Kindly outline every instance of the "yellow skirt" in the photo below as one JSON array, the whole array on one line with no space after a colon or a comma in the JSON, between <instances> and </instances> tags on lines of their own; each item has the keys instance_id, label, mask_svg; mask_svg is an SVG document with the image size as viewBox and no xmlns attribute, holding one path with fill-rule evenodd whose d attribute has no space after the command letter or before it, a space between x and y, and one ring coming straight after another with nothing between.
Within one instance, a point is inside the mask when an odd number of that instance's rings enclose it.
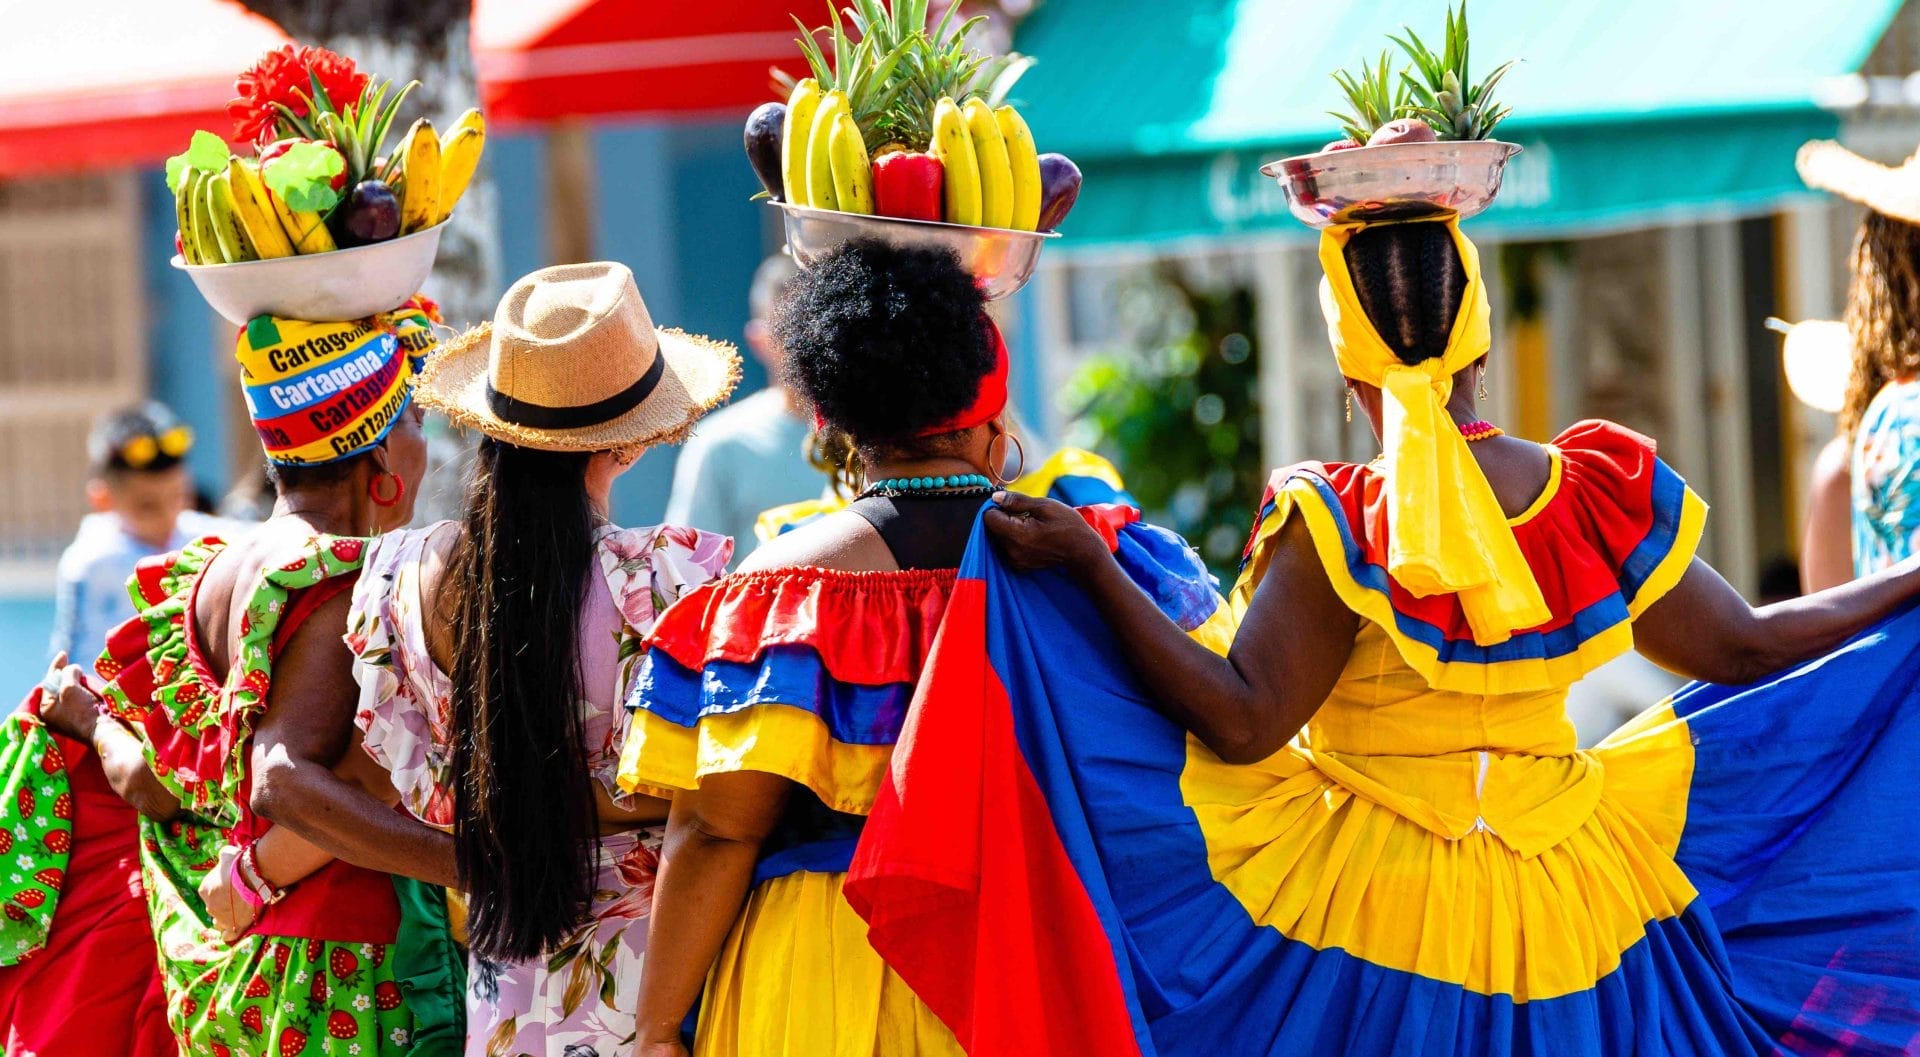
<instances>
[{"instance_id":1,"label":"yellow skirt","mask_svg":"<svg viewBox=\"0 0 1920 1057\"><path fill-rule=\"evenodd\" d=\"M964 1057L954 1036L867 943L867 926L841 894L845 874L800 872L766 881L754 890L718 958L704 994L694 1052L697 1057Z\"/></svg>"}]
</instances>

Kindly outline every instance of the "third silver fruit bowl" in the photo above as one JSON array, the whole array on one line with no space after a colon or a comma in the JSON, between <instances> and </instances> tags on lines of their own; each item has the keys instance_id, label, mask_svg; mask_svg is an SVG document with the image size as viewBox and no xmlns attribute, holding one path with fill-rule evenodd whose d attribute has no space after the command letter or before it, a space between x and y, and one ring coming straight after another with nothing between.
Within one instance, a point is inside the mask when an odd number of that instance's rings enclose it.
<instances>
[{"instance_id":1,"label":"third silver fruit bowl","mask_svg":"<svg viewBox=\"0 0 1920 1057\"><path fill-rule=\"evenodd\" d=\"M815 209L784 203L772 203L783 211L788 246L798 265L807 267L843 243L857 238L876 238L898 245L950 249L976 278L990 301L1004 298L1021 289L1033 275L1042 245L1058 233L979 227Z\"/></svg>"},{"instance_id":2,"label":"third silver fruit bowl","mask_svg":"<svg viewBox=\"0 0 1920 1057\"><path fill-rule=\"evenodd\" d=\"M1464 218L1481 213L1498 195L1507 161L1522 148L1502 141L1480 140L1390 144L1329 151L1283 159L1263 166L1260 172L1278 180L1285 188L1292 215L1317 229L1357 221L1406 220L1453 215Z\"/></svg>"}]
</instances>

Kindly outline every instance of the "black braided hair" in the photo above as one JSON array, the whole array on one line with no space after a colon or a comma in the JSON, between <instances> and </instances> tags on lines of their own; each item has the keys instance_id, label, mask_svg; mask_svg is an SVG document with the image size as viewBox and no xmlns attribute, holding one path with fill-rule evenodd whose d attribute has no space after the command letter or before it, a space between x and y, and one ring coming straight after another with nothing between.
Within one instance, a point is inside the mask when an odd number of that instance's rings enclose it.
<instances>
[{"instance_id":1,"label":"black braided hair","mask_svg":"<svg viewBox=\"0 0 1920 1057\"><path fill-rule=\"evenodd\" d=\"M1416 364L1444 353L1467 286L1467 277L1451 233L1442 223L1412 222L1365 228L1353 234L1343 252L1361 306L1384 341L1405 364Z\"/></svg>"}]
</instances>

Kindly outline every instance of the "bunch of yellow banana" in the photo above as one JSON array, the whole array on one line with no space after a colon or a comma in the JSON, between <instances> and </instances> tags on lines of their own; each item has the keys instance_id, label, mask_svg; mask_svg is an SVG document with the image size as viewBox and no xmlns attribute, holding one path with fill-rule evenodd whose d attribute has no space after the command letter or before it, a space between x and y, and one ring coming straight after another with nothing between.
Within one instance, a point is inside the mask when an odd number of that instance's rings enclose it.
<instances>
[{"instance_id":1,"label":"bunch of yellow banana","mask_svg":"<svg viewBox=\"0 0 1920 1057\"><path fill-rule=\"evenodd\" d=\"M475 174L485 142L485 118L478 109L471 108L461 114L446 134L437 136L429 119L418 119L391 153L384 174L385 181L395 190L400 204L400 236L427 229L447 220Z\"/></svg>"},{"instance_id":2,"label":"bunch of yellow banana","mask_svg":"<svg viewBox=\"0 0 1920 1057\"><path fill-rule=\"evenodd\" d=\"M467 109L439 140L438 155L440 170L437 205L434 217L427 226L446 220L470 183L476 171L485 141L485 120L479 109Z\"/></svg>"},{"instance_id":3,"label":"bunch of yellow banana","mask_svg":"<svg viewBox=\"0 0 1920 1057\"><path fill-rule=\"evenodd\" d=\"M937 103L934 114L932 151L943 163L946 220L950 223L1031 231L1036 229L1041 203L1040 171L1034 141L1023 118L1010 106L992 108L976 97L961 105L945 97Z\"/></svg>"},{"instance_id":4,"label":"bunch of yellow banana","mask_svg":"<svg viewBox=\"0 0 1920 1057\"><path fill-rule=\"evenodd\" d=\"M230 158L226 169L214 173L191 168L183 174L176 204L183 255L189 264L234 263L291 256L297 251L253 165L238 158Z\"/></svg>"}]
</instances>

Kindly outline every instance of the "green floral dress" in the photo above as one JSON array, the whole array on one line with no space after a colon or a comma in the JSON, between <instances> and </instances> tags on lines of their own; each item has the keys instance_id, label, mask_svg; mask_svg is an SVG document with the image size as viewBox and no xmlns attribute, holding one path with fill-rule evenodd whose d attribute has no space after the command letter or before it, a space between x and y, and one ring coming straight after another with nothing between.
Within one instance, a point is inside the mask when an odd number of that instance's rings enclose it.
<instances>
[{"instance_id":1,"label":"green floral dress","mask_svg":"<svg viewBox=\"0 0 1920 1057\"><path fill-rule=\"evenodd\" d=\"M46 946L72 846L73 798L60 748L37 714L37 707L26 707L2 718L0 733L0 913L0 968L28 961ZM36 689L30 705L37 706L42 691Z\"/></svg>"},{"instance_id":2,"label":"green floral dress","mask_svg":"<svg viewBox=\"0 0 1920 1057\"><path fill-rule=\"evenodd\" d=\"M183 804L183 814L168 824L142 819L142 863L172 1027L185 1057L264 1057L458 1054L464 1034L459 1008L465 971L446 928L444 901L420 891L423 886L335 863L292 887L286 901L266 909L255 931L231 946L219 939L197 891L228 841L255 839L269 827L247 805L251 733L265 709L277 633L304 618L300 592L320 587L328 596L351 585L366 548L361 539L314 536L261 575L243 616L228 678L217 683L191 641L192 592L200 574L225 545L211 537L141 566L128 586L140 614L112 635L98 670L110 677L109 708L142 730L151 768Z\"/></svg>"}]
</instances>

